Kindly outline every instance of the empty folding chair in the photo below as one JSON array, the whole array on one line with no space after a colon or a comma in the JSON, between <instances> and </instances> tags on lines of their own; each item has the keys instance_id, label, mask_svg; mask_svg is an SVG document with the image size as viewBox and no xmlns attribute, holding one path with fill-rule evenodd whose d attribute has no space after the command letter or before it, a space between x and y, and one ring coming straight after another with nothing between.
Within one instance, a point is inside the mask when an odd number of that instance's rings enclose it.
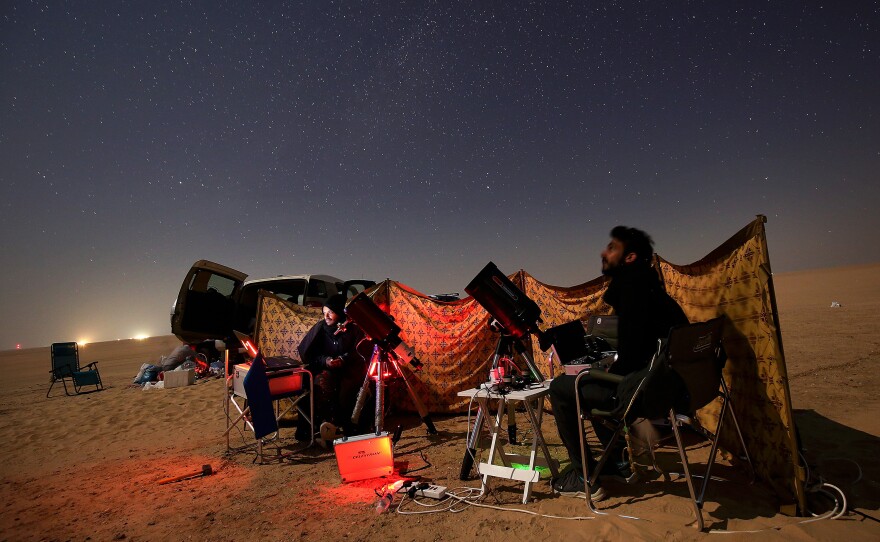
<instances>
[{"instance_id":1,"label":"empty folding chair","mask_svg":"<svg viewBox=\"0 0 880 542\"><path fill-rule=\"evenodd\" d=\"M64 343L53 343L50 348L51 358L50 380L51 384L46 396L48 398L52 388L56 382L61 382L67 395L72 395L67 386L67 382L71 382L73 393L78 394L83 393L82 388L86 386L95 386L94 390L87 391L97 391L103 389L103 386L96 362L92 362L80 368L78 346L76 342L66 342Z\"/></svg>"}]
</instances>

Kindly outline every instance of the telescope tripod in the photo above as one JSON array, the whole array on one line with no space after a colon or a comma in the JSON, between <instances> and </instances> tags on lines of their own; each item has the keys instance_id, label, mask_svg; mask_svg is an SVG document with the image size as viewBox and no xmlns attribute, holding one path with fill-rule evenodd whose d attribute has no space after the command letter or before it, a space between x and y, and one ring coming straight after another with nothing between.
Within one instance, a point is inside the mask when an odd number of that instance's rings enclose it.
<instances>
[{"instance_id":1,"label":"telescope tripod","mask_svg":"<svg viewBox=\"0 0 880 542\"><path fill-rule=\"evenodd\" d=\"M514 352L521 356L532 375L539 382L545 381L532 357L531 353L527 351L522 341L502 331L495 348L492 360L492 371L494 375L500 367L504 372L504 379L508 379L510 367L500 363L504 360L515 366L513 362ZM467 480L473 467L477 447L485 414L481 405L478 409L473 427L468 437L465 453L462 461L460 473L460 480ZM512 402L508 402L507 415L508 419L508 436L510 444L516 444L516 428L515 410Z\"/></svg>"},{"instance_id":2,"label":"telescope tripod","mask_svg":"<svg viewBox=\"0 0 880 542\"><path fill-rule=\"evenodd\" d=\"M422 421L425 425L429 434L434 435L437 431L426 408L412 387L395 353L387 348L380 344L375 344L366 375L358 396L351 420L355 425L359 421L370 387L371 380L375 381L375 429L377 436L382 432L384 423L384 405L385 399L384 380L386 376L391 376L392 367L402 379Z\"/></svg>"}]
</instances>

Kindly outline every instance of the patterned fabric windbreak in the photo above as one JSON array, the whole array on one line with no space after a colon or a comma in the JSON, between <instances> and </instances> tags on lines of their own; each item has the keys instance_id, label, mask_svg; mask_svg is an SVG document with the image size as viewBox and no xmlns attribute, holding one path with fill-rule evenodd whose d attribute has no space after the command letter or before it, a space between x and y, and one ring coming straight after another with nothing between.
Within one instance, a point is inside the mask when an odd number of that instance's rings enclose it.
<instances>
[{"instance_id":1,"label":"patterned fabric windbreak","mask_svg":"<svg viewBox=\"0 0 880 542\"><path fill-rule=\"evenodd\" d=\"M726 242L697 263L681 266L672 264L657 256L654 262L669 294L679 302L691 322L703 321L726 314L729 324L724 340L729 359L723 374L730 388L743 435L759 476L770 483L785 505L796 503L804 510L803 473L797 457L798 448L780 336L764 229L764 217L760 216ZM370 291L373 300L401 326L401 338L413 348L425 367L417 374L404 367L411 384L429 411L434 414L463 412L469 404L456 393L486 381L499 335L489 329L489 314L471 297L453 302L440 302L389 279ZM541 329L594 315L609 314L612 310L601 300L608 281L603 276L574 287L551 286L540 282L522 270L509 278L541 308ZM260 299L256 341L266 356L285 355L297 358L296 345L321 315L320 309L303 308L264 292ZM540 351L537 340L523 340L545 378L551 376L547 353ZM715 401L699 412L698 417L709 430L716 426L719 409ZM390 400L401 409L415 410L407 392L390 393ZM722 444L736 447L734 438ZM521 359L513 360L522 367Z\"/></svg>"}]
</instances>

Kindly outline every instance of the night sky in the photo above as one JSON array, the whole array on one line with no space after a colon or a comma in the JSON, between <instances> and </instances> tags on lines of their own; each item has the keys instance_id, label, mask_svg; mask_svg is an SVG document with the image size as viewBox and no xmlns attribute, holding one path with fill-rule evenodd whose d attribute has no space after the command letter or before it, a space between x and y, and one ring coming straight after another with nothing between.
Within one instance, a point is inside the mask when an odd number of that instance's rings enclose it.
<instances>
[{"instance_id":1,"label":"night sky","mask_svg":"<svg viewBox=\"0 0 880 542\"><path fill-rule=\"evenodd\" d=\"M599 254L613 225L642 227L655 238L657 253L680 265L698 260L759 214L765 214L774 272L880 262L880 9L876 2L392 2L153 2L12 2L0 6L0 234L3 256L0 349L40 346L62 340L104 340L170 333L169 313L187 269L198 259L210 259L258 277L321 272L343 278L392 278L428 294L460 292L490 259L508 274L524 268L542 282L569 287L600 275Z\"/></svg>"}]
</instances>

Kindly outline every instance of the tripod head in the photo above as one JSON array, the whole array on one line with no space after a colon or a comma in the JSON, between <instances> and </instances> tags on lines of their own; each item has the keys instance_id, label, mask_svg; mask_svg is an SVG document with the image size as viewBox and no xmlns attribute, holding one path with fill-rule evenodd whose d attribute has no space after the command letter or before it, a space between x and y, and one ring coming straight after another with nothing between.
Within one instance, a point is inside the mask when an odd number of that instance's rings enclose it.
<instances>
[{"instance_id":1,"label":"tripod head","mask_svg":"<svg viewBox=\"0 0 880 542\"><path fill-rule=\"evenodd\" d=\"M548 350L552 343L552 337L542 330L536 327L531 332L538 338L540 347L542 351ZM496 319L492 318L488 323L489 328L494 332L500 334L505 337L511 337L511 335L503 325Z\"/></svg>"}]
</instances>

